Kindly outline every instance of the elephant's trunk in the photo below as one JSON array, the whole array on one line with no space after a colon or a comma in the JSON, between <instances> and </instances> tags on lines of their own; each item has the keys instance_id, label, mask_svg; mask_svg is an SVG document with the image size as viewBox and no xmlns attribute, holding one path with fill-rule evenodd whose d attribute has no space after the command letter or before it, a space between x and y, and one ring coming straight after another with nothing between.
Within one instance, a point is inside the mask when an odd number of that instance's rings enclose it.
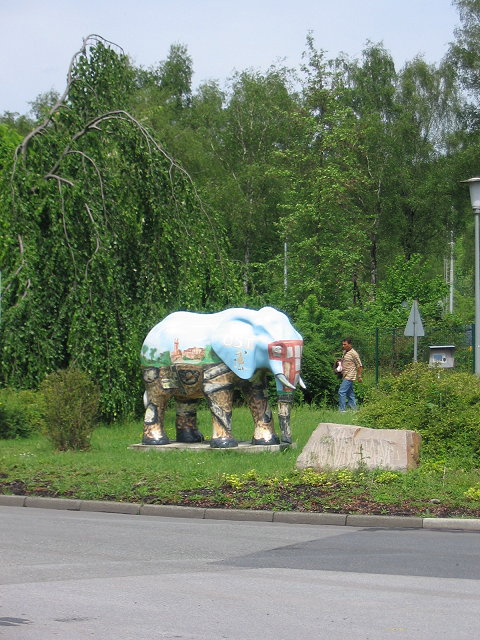
<instances>
[{"instance_id":1,"label":"elephant's trunk","mask_svg":"<svg viewBox=\"0 0 480 640\"><path fill-rule=\"evenodd\" d=\"M292 404L292 400L288 401L284 399L279 399L278 404L278 411L279 423L281 434L281 442L291 444L292 440L290 424L290 417Z\"/></svg>"}]
</instances>

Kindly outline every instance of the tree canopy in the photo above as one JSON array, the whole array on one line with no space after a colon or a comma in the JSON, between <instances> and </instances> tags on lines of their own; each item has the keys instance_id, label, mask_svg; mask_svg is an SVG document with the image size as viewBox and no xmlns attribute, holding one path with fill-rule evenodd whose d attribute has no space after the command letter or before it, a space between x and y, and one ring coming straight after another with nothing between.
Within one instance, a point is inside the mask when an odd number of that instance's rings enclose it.
<instances>
[{"instance_id":1,"label":"tree canopy","mask_svg":"<svg viewBox=\"0 0 480 640\"><path fill-rule=\"evenodd\" d=\"M379 326L405 319L405 303L420 297L432 322L442 322L444 260L455 242L457 262L458 322L473 320L472 212L460 180L479 173L480 1L455 0L461 22L442 62L433 66L418 55L398 70L384 44L368 42L358 59L342 54L330 59L307 33L303 67L291 70L277 64L264 71L249 69L235 73L224 85L214 81L192 88L194 62L185 44L172 44L168 57L149 69L136 67L122 49L98 36L89 36L71 60L65 93L45 92L32 101L30 114L4 113L0 118L0 199L2 295L0 378L3 384L35 388L49 372L74 361L101 384L103 416L112 417L133 410L140 394L138 376L138 349L145 334L164 314L179 309L210 311L234 305L281 307L311 331L312 318L329 318L336 327L340 316Z\"/></svg>"}]
</instances>

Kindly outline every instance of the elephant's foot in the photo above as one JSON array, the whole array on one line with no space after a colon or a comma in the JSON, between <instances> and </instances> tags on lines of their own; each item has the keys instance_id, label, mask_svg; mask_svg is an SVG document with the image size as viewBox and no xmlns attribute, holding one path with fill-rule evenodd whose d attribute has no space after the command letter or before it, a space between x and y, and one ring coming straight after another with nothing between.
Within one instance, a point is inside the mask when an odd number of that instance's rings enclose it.
<instances>
[{"instance_id":1,"label":"elephant's foot","mask_svg":"<svg viewBox=\"0 0 480 640\"><path fill-rule=\"evenodd\" d=\"M278 437L273 429L273 425L271 419L267 422L263 421L258 421L256 424L253 436L251 441L253 445L261 445L265 446L270 445L277 445L280 441Z\"/></svg>"},{"instance_id":2,"label":"elephant's foot","mask_svg":"<svg viewBox=\"0 0 480 640\"><path fill-rule=\"evenodd\" d=\"M144 435L142 439L142 444L147 445L166 445L171 443L171 442L167 436L164 436L160 438L153 438L147 437Z\"/></svg>"},{"instance_id":3,"label":"elephant's foot","mask_svg":"<svg viewBox=\"0 0 480 640\"><path fill-rule=\"evenodd\" d=\"M220 437L216 438L212 438L210 442L210 448L233 448L238 446L238 442L234 438L230 437Z\"/></svg>"},{"instance_id":4,"label":"elephant's foot","mask_svg":"<svg viewBox=\"0 0 480 640\"><path fill-rule=\"evenodd\" d=\"M203 434L196 429L176 429L176 441L183 443L194 443L203 442L204 438Z\"/></svg>"},{"instance_id":5,"label":"elephant's foot","mask_svg":"<svg viewBox=\"0 0 480 640\"><path fill-rule=\"evenodd\" d=\"M263 438L257 438L253 437L252 440L252 445L275 445L280 443L280 440L276 434L272 434L270 438L271 439Z\"/></svg>"},{"instance_id":6,"label":"elephant's foot","mask_svg":"<svg viewBox=\"0 0 480 640\"><path fill-rule=\"evenodd\" d=\"M147 445L163 445L170 444L170 440L166 435L163 428L158 424L151 424L145 423L142 441L142 444Z\"/></svg>"}]
</instances>

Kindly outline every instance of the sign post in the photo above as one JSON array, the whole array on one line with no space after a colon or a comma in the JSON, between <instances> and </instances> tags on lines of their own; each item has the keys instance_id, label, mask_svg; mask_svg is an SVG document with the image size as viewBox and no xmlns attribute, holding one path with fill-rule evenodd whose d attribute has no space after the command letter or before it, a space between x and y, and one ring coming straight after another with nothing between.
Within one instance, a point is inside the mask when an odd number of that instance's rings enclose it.
<instances>
[{"instance_id":1,"label":"sign post","mask_svg":"<svg viewBox=\"0 0 480 640\"><path fill-rule=\"evenodd\" d=\"M414 300L409 316L406 327L404 333L405 336L413 336L414 340L414 354L413 361L417 363L417 347L418 343L417 338L425 335L423 326L418 306L418 301Z\"/></svg>"}]
</instances>

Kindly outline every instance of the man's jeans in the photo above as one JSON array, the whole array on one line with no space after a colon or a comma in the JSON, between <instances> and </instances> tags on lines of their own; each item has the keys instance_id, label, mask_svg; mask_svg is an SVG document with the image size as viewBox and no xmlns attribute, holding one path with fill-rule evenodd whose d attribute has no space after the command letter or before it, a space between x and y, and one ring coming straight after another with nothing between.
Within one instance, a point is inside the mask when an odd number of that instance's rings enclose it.
<instances>
[{"instance_id":1,"label":"man's jeans","mask_svg":"<svg viewBox=\"0 0 480 640\"><path fill-rule=\"evenodd\" d=\"M352 410L357 408L354 392L353 381L345 379L343 379L339 388L338 394L339 398L339 411L345 411L346 407L346 401L348 401L348 405Z\"/></svg>"}]
</instances>

